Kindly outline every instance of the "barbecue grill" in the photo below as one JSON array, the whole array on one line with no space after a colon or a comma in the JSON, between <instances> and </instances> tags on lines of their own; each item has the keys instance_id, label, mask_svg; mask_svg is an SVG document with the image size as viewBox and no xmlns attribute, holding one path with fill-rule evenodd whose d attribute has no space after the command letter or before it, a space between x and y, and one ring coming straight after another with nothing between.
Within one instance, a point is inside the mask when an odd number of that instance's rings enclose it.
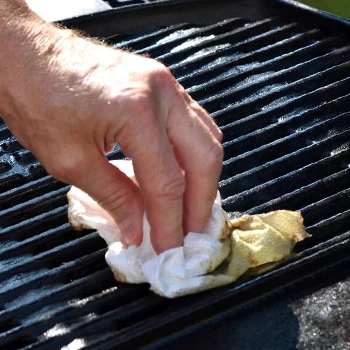
<instances>
[{"instance_id":1,"label":"barbecue grill","mask_svg":"<svg viewBox=\"0 0 350 350\"><path fill-rule=\"evenodd\" d=\"M224 133L225 158L220 187L225 209L229 212L257 213L280 209L301 210L308 230L313 236L297 246L294 255L285 261L258 269L233 284L196 295L170 300L154 295L146 285L125 285L115 281L104 260L105 244L95 231L74 232L68 225L66 193L70 187L51 178L29 152L23 149L4 124L0 124L0 276L0 349L138 349L174 349L195 346L205 349L294 349L298 343L300 349L350 349L346 293L350 289L347 283L350 252L350 147L350 66L349 23L332 16L297 6L291 1L179 1L157 4L129 4L104 13L67 20L64 24L79 29L89 35L102 37L111 45L145 53L164 62L193 97L209 111ZM330 308L328 315L317 313L323 304ZM124 157L117 148L109 157L113 159Z\"/></svg>"}]
</instances>

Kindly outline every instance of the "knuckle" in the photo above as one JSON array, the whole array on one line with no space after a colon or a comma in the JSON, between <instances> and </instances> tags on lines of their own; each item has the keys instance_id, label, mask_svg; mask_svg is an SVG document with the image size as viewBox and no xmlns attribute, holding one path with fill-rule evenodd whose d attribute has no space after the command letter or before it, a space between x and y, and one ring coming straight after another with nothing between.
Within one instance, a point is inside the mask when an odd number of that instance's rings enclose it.
<instances>
[{"instance_id":1,"label":"knuckle","mask_svg":"<svg viewBox=\"0 0 350 350\"><path fill-rule=\"evenodd\" d=\"M222 145L218 142L214 142L209 149L207 153L206 167L210 169L223 166L222 165L224 155L224 151Z\"/></svg>"},{"instance_id":2,"label":"knuckle","mask_svg":"<svg viewBox=\"0 0 350 350\"><path fill-rule=\"evenodd\" d=\"M165 79L173 77L169 69L163 64L159 62L155 61L154 60L154 64L151 69L151 75L152 75L156 78L165 78Z\"/></svg>"},{"instance_id":3,"label":"knuckle","mask_svg":"<svg viewBox=\"0 0 350 350\"><path fill-rule=\"evenodd\" d=\"M155 63L152 67L149 73L152 81L158 86L162 86L163 88L167 88L176 86L179 84L175 84L175 80L172 74L168 68L162 64L158 62L155 62Z\"/></svg>"},{"instance_id":4,"label":"knuckle","mask_svg":"<svg viewBox=\"0 0 350 350\"><path fill-rule=\"evenodd\" d=\"M217 139L220 143L222 143L224 135L223 134L223 133L219 127L216 127L216 131L215 135Z\"/></svg>"},{"instance_id":5,"label":"knuckle","mask_svg":"<svg viewBox=\"0 0 350 350\"><path fill-rule=\"evenodd\" d=\"M45 164L44 163L45 170L55 178L60 181L73 184L74 179L81 178L83 170L82 162L78 159L72 159L68 157L62 157L62 159L56 159Z\"/></svg>"},{"instance_id":6,"label":"knuckle","mask_svg":"<svg viewBox=\"0 0 350 350\"><path fill-rule=\"evenodd\" d=\"M145 117L148 117L154 114L154 103L152 97L152 90L147 86L138 86L131 90L126 92L126 95L123 95L119 102L118 101L115 111L111 110L111 116L114 123L115 119L114 114L116 109L119 111L118 116L123 119L126 124L133 127L136 125L132 122L136 119L140 122L148 119ZM117 100L118 98L114 99Z\"/></svg>"},{"instance_id":7,"label":"knuckle","mask_svg":"<svg viewBox=\"0 0 350 350\"><path fill-rule=\"evenodd\" d=\"M168 200L176 200L180 198L184 195L185 189L185 178L179 173L172 175L169 176L165 179L157 184L154 195L158 197L158 198L162 198Z\"/></svg>"},{"instance_id":8,"label":"knuckle","mask_svg":"<svg viewBox=\"0 0 350 350\"><path fill-rule=\"evenodd\" d=\"M118 212L131 201L133 197L129 190L130 189L126 186L122 186L124 187L120 187L117 191L108 191L102 194L101 198L97 202L106 210L112 213L117 216Z\"/></svg>"}]
</instances>

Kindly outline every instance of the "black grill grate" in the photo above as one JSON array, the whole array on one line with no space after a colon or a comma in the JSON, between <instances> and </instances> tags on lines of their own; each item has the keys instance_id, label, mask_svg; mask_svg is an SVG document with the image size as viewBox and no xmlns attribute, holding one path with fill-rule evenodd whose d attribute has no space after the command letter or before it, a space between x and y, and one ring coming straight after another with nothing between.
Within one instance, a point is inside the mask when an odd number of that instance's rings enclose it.
<instances>
[{"instance_id":1,"label":"black grill grate","mask_svg":"<svg viewBox=\"0 0 350 350\"><path fill-rule=\"evenodd\" d=\"M104 262L105 244L94 231L74 232L68 225L66 215L67 207L65 195L69 187L49 177L28 151L23 150L4 125L0 125L0 221L1 225L0 238L0 349L56 349L69 344L89 348L137 348L140 340L144 345L177 332L222 310L229 299L231 307L243 305L267 291L282 287L326 266L330 268L336 261L349 256L350 188L350 151L349 147L350 125L350 46L342 39L330 36L317 29L307 29L298 24L268 18L252 22L241 19L230 19L214 25L203 27L188 24L178 25L122 41L119 36L107 38L115 47L126 47L162 60L191 94L210 112L224 132L225 161L220 187L226 210L254 213L283 208L302 211L309 231L314 236L297 247L297 255L258 276L249 277L231 286L176 300L166 300L152 294L146 286L130 286L116 283ZM118 158L123 156L116 150L111 157Z\"/></svg>"},{"instance_id":2,"label":"black grill grate","mask_svg":"<svg viewBox=\"0 0 350 350\"><path fill-rule=\"evenodd\" d=\"M175 0L105 0L103 1L107 1L112 7L117 8L128 6L141 5L156 3L162 1L177 1Z\"/></svg>"}]
</instances>

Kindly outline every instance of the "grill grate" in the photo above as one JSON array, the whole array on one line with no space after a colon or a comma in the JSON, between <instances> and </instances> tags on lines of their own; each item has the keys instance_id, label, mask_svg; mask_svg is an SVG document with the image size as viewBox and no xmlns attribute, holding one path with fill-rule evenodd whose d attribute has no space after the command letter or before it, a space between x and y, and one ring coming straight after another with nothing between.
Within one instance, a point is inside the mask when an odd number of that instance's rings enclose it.
<instances>
[{"instance_id":1,"label":"grill grate","mask_svg":"<svg viewBox=\"0 0 350 350\"><path fill-rule=\"evenodd\" d=\"M118 8L122 7L127 6L139 5L150 4L162 1L177 1L175 0L103 0L106 1L114 8Z\"/></svg>"},{"instance_id":2,"label":"grill grate","mask_svg":"<svg viewBox=\"0 0 350 350\"><path fill-rule=\"evenodd\" d=\"M349 147L350 119L350 47L342 38L330 36L317 29L307 29L296 23L287 23L275 18L253 21L236 18L205 27L187 24L177 25L122 41L119 36L108 38L109 43L117 47L126 47L162 60L184 86L212 115L224 132L225 161L220 186L226 210L253 213L264 212L280 208L302 210L308 231L314 236L297 247L298 254L257 276L248 277L231 286L176 300L166 300L152 294L146 286L132 286L116 283L104 261L105 244L93 231L75 232L68 225L66 216L67 206L65 195L69 187L49 177L31 154L22 148L4 125L0 124L0 224L0 272L2 283L0 289L0 349L55 349L70 344L80 348L137 348L139 340L148 345L160 337L165 337L223 310L229 299L231 307L243 305L261 295L323 268L321 260L331 267L337 259L348 257L350 233L346 224L350 218L350 151ZM121 153L116 150L110 157L121 158Z\"/></svg>"}]
</instances>

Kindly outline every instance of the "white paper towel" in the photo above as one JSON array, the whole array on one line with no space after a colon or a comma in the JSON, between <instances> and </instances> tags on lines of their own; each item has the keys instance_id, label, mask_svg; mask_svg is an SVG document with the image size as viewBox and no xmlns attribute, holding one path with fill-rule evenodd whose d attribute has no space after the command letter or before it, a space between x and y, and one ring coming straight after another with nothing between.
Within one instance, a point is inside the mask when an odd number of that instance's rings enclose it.
<instances>
[{"instance_id":1,"label":"white paper towel","mask_svg":"<svg viewBox=\"0 0 350 350\"><path fill-rule=\"evenodd\" d=\"M89 228L96 229L108 245L106 260L113 272L116 279L122 282L135 283L149 283L152 290L158 294L170 298L191 294L233 282L251 267L282 259L290 254L296 242L308 236L304 229L301 216L299 212L280 211L254 216L245 215L238 219L227 222L226 213L222 210L219 192L213 204L211 217L202 233L189 232L185 237L183 246L170 249L158 255L154 251L150 238L150 227L145 215L143 222L143 243L139 246L124 247L120 241L121 235L119 228L110 215L104 210L90 197L79 189L72 187L68 194L69 206L68 214L71 225L78 229ZM111 162L136 182L131 161L121 160Z\"/></svg>"}]
</instances>

